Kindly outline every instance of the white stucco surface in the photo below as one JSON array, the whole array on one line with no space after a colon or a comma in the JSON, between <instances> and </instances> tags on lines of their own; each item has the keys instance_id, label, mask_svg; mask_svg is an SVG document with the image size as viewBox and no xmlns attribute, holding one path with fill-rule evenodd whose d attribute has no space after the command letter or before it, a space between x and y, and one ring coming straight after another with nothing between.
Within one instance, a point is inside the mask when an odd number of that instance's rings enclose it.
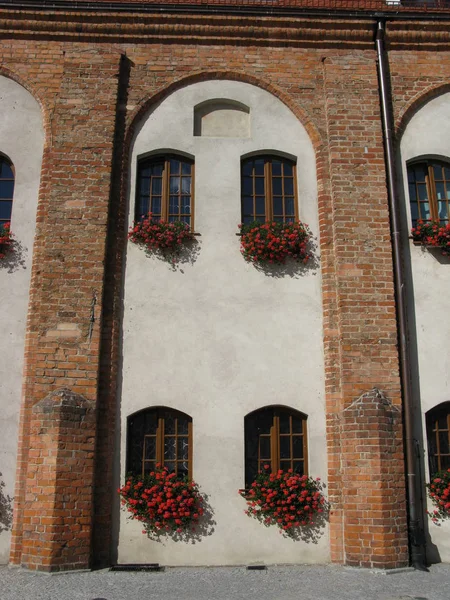
<instances>
[{"instance_id":1,"label":"white stucco surface","mask_svg":"<svg viewBox=\"0 0 450 600\"><path fill-rule=\"evenodd\" d=\"M13 496L15 475L17 446L17 430L21 396L24 345L31 263L44 136L40 107L30 93L17 83L0 75L0 152L11 160L15 169L15 183L11 227L20 249L15 255L16 263L0 262L0 354L2 358L0 363L0 470L5 486L2 491L4 496ZM0 563L7 563L9 556L10 532L4 529L0 520Z\"/></svg>"},{"instance_id":2,"label":"white stucco surface","mask_svg":"<svg viewBox=\"0 0 450 600\"><path fill-rule=\"evenodd\" d=\"M215 531L195 544L150 541L141 533L142 527L121 512L119 543L119 562L157 562L167 565L215 565L325 562L329 560L328 532L326 527L316 543L287 540L274 528L267 528L244 515L245 503L237 491L244 486L244 416L257 408L280 403L308 414L309 473L326 478L326 455L322 329L321 278L317 269L277 277L264 274L245 262L239 251L238 224L240 220L240 158L250 152L283 152L297 159L299 217L309 224L314 235L318 236L317 193L314 149L304 128L285 105L264 90L241 82L214 81L195 84L175 92L151 112L136 135L132 151L130 190L135 190L137 158L149 152L168 149L195 156L195 230L200 233L197 260L174 269L130 243L127 250L123 331L123 361L120 412L121 426L121 482L125 475L126 419L130 414L147 407L162 405L185 411L193 418L193 474L214 510ZM198 103L217 98L235 100L250 107L250 135L239 139L194 137L193 132L193 109ZM134 215L134 191L130 192L129 225Z\"/></svg>"},{"instance_id":3,"label":"white stucco surface","mask_svg":"<svg viewBox=\"0 0 450 600\"><path fill-rule=\"evenodd\" d=\"M450 346L448 342L450 338L450 325L448 301L450 294L450 264L448 259L440 260L439 251L429 251L415 246L409 240L413 283L419 370L420 395L423 423L423 431L425 432L425 413L435 406L450 399ZM406 201L408 228L412 227L407 182L407 162L417 157L434 157L450 161L450 94L446 93L430 101L413 116L406 129L401 141L401 160ZM432 543L436 545L442 562L450 562L450 523L446 522L438 527L430 523L429 529ZM428 461L426 456L427 481L429 480ZM433 508L430 502L429 511Z\"/></svg>"}]
</instances>

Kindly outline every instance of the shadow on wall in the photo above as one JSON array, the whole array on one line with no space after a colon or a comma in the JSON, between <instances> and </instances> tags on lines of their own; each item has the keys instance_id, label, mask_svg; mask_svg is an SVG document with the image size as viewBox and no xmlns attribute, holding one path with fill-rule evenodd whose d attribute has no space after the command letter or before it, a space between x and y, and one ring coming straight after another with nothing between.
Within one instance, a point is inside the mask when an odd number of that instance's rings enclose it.
<instances>
[{"instance_id":1,"label":"shadow on wall","mask_svg":"<svg viewBox=\"0 0 450 600\"><path fill-rule=\"evenodd\" d=\"M4 269L8 271L8 273L12 273L22 269L22 270L26 270L26 261L27 249L19 240L13 239L11 246L8 252L5 257L1 260L0 267L2 270Z\"/></svg>"},{"instance_id":2,"label":"shadow on wall","mask_svg":"<svg viewBox=\"0 0 450 600\"><path fill-rule=\"evenodd\" d=\"M288 277L297 279L309 274L315 275L319 269L320 265L320 257L318 254L318 244L316 238L311 238L308 243L308 253L310 257L307 263L300 261L289 259L284 263L252 263L255 269L263 273L267 276L275 278L281 278Z\"/></svg>"},{"instance_id":3,"label":"shadow on wall","mask_svg":"<svg viewBox=\"0 0 450 600\"><path fill-rule=\"evenodd\" d=\"M180 541L186 543L195 544L201 542L204 537L210 536L214 533L216 522L214 519L214 512L209 502L209 496L202 492L202 499L203 515L196 526L193 530L177 532L178 531L163 531L147 535L151 540L163 543L168 539L175 541Z\"/></svg>"},{"instance_id":4,"label":"shadow on wall","mask_svg":"<svg viewBox=\"0 0 450 600\"><path fill-rule=\"evenodd\" d=\"M8 495L5 495L3 489L5 487L5 483L0 479L0 529L0 533L10 530L12 525L13 507L12 509L13 502L13 498ZM1 479L2 474L0 472L0 477Z\"/></svg>"},{"instance_id":5,"label":"shadow on wall","mask_svg":"<svg viewBox=\"0 0 450 600\"><path fill-rule=\"evenodd\" d=\"M183 265L192 265L197 261L201 247L201 241L195 239L185 241L183 247L177 252L172 252L168 250L155 249L145 249L144 251L149 258L154 257L157 259L167 263L173 271L179 271L184 274L183 268L182 270Z\"/></svg>"}]
</instances>

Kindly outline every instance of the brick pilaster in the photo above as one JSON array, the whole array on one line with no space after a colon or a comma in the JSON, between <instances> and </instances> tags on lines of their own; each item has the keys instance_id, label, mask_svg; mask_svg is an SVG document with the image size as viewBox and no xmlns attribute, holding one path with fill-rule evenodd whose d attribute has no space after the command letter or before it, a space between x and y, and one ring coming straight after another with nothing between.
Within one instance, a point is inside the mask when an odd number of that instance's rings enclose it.
<instances>
[{"instance_id":1,"label":"brick pilaster","mask_svg":"<svg viewBox=\"0 0 450 600\"><path fill-rule=\"evenodd\" d=\"M50 125L51 131L45 152L38 209L26 344L24 397L21 415L11 561L15 564L25 564L30 568L42 568L35 552L31 552L26 537L30 535L29 524L29 485L44 489L51 478L51 469L57 469L57 457L50 461L45 447L40 447L37 455L33 443L36 437L30 429L32 421L37 427L37 414L32 407L56 389L66 388L92 402L97 402L100 345L101 303L103 293L104 265L111 183L111 170L115 130L116 106L120 54L74 44L65 50L59 94L56 98ZM52 539L43 540L38 536L33 540L34 547L46 548L46 570L69 568L82 564L87 567L91 537L83 536L83 545L77 546L78 558L71 552L60 552L56 534L49 533ZM38 470L32 480L27 475L30 458L37 464L46 457L48 471ZM38 494L33 500L35 512L48 509L46 494ZM81 489L68 486L65 493L66 502L73 503ZM89 506L84 509L83 518L92 510L92 501L85 500ZM46 438L52 444L57 433L52 431ZM85 481L90 495L92 482ZM94 440L96 431L93 426L91 433Z\"/></svg>"}]
</instances>

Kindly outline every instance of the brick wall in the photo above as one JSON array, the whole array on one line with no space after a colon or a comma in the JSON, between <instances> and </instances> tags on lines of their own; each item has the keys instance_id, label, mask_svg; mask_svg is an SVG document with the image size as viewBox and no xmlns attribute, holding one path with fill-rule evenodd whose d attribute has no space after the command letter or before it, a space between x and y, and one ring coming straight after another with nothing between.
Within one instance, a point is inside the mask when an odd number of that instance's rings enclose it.
<instances>
[{"instance_id":1,"label":"brick wall","mask_svg":"<svg viewBox=\"0 0 450 600\"><path fill-rule=\"evenodd\" d=\"M393 568L407 563L405 498L403 472L401 406L389 222L372 21L300 19L195 16L190 19L164 15L154 16L59 14L59 26L48 12L38 15L0 10L2 73L12 76L33 92L44 109L46 136L31 287L11 563L49 570L87 566L92 546L92 561L105 565L110 559L114 446L117 379L129 147L134 127L150 105L182 85L210 78L237 79L265 88L286 103L307 128L316 149L319 197L320 247L323 280L324 332L331 539L332 560L347 564ZM420 100L445 86L450 74L449 32L426 30L420 22L388 26L394 108L398 124ZM73 423L51 394L63 387L90 404L85 416L77 413L78 422L83 424L82 439L71 438ZM79 514L83 520L83 543L62 548L61 526L78 535ZM71 477L58 479L65 452L80 452ZM96 473L81 483L78 476L86 468L92 473L92 444L96 442ZM80 514L71 512L76 497L86 496ZM48 496L68 498L66 509L51 501ZM93 546L87 514L94 516ZM438 64L429 44L440 50ZM95 515L89 500L95 490ZM375 387L382 391L380 397L369 392Z\"/></svg>"}]
</instances>

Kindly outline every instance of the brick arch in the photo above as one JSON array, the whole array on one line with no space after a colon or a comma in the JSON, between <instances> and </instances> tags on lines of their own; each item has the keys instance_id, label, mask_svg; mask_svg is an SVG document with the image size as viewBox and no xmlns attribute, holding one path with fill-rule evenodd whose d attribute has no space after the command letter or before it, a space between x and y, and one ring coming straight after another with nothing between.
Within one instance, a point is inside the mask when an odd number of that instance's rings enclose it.
<instances>
[{"instance_id":1,"label":"brick arch","mask_svg":"<svg viewBox=\"0 0 450 600\"><path fill-rule=\"evenodd\" d=\"M40 106L42 115L44 131L44 155L46 148L50 147L51 143L51 122L48 108L34 87L21 77L14 72L0 64L0 75L8 78L14 81L29 92Z\"/></svg>"},{"instance_id":2,"label":"brick arch","mask_svg":"<svg viewBox=\"0 0 450 600\"><path fill-rule=\"evenodd\" d=\"M317 154L322 147L323 142L320 134L316 126L306 111L302 108L287 94L277 86L267 81L245 73L229 71L199 71L184 77L182 77L174 81L163 89L145 100L135 109L131 115L130 124L126 133L125 144L127 154L128 153L132 138L137 124L144 116L153 105L162 101L171 94L179 89L195 83L212 80L224 80L239 81L253 85L267 91L284 103L298 119L305 128L310 138L316 153Z\"/></svg>"},{"instance_id":3,"label":"brick arch","mask_svg":"<svg viewBox=\"0 0 450 600\"><path fill-rule=\"evenodd\" d=\"M436 86L430 86L423 91L417 93L401 112L395 124L395 131L398 140L400 140L407 126L412 118L427 102L444 94L450 92L450 82Z\"/></svg>"}]
</instances>

